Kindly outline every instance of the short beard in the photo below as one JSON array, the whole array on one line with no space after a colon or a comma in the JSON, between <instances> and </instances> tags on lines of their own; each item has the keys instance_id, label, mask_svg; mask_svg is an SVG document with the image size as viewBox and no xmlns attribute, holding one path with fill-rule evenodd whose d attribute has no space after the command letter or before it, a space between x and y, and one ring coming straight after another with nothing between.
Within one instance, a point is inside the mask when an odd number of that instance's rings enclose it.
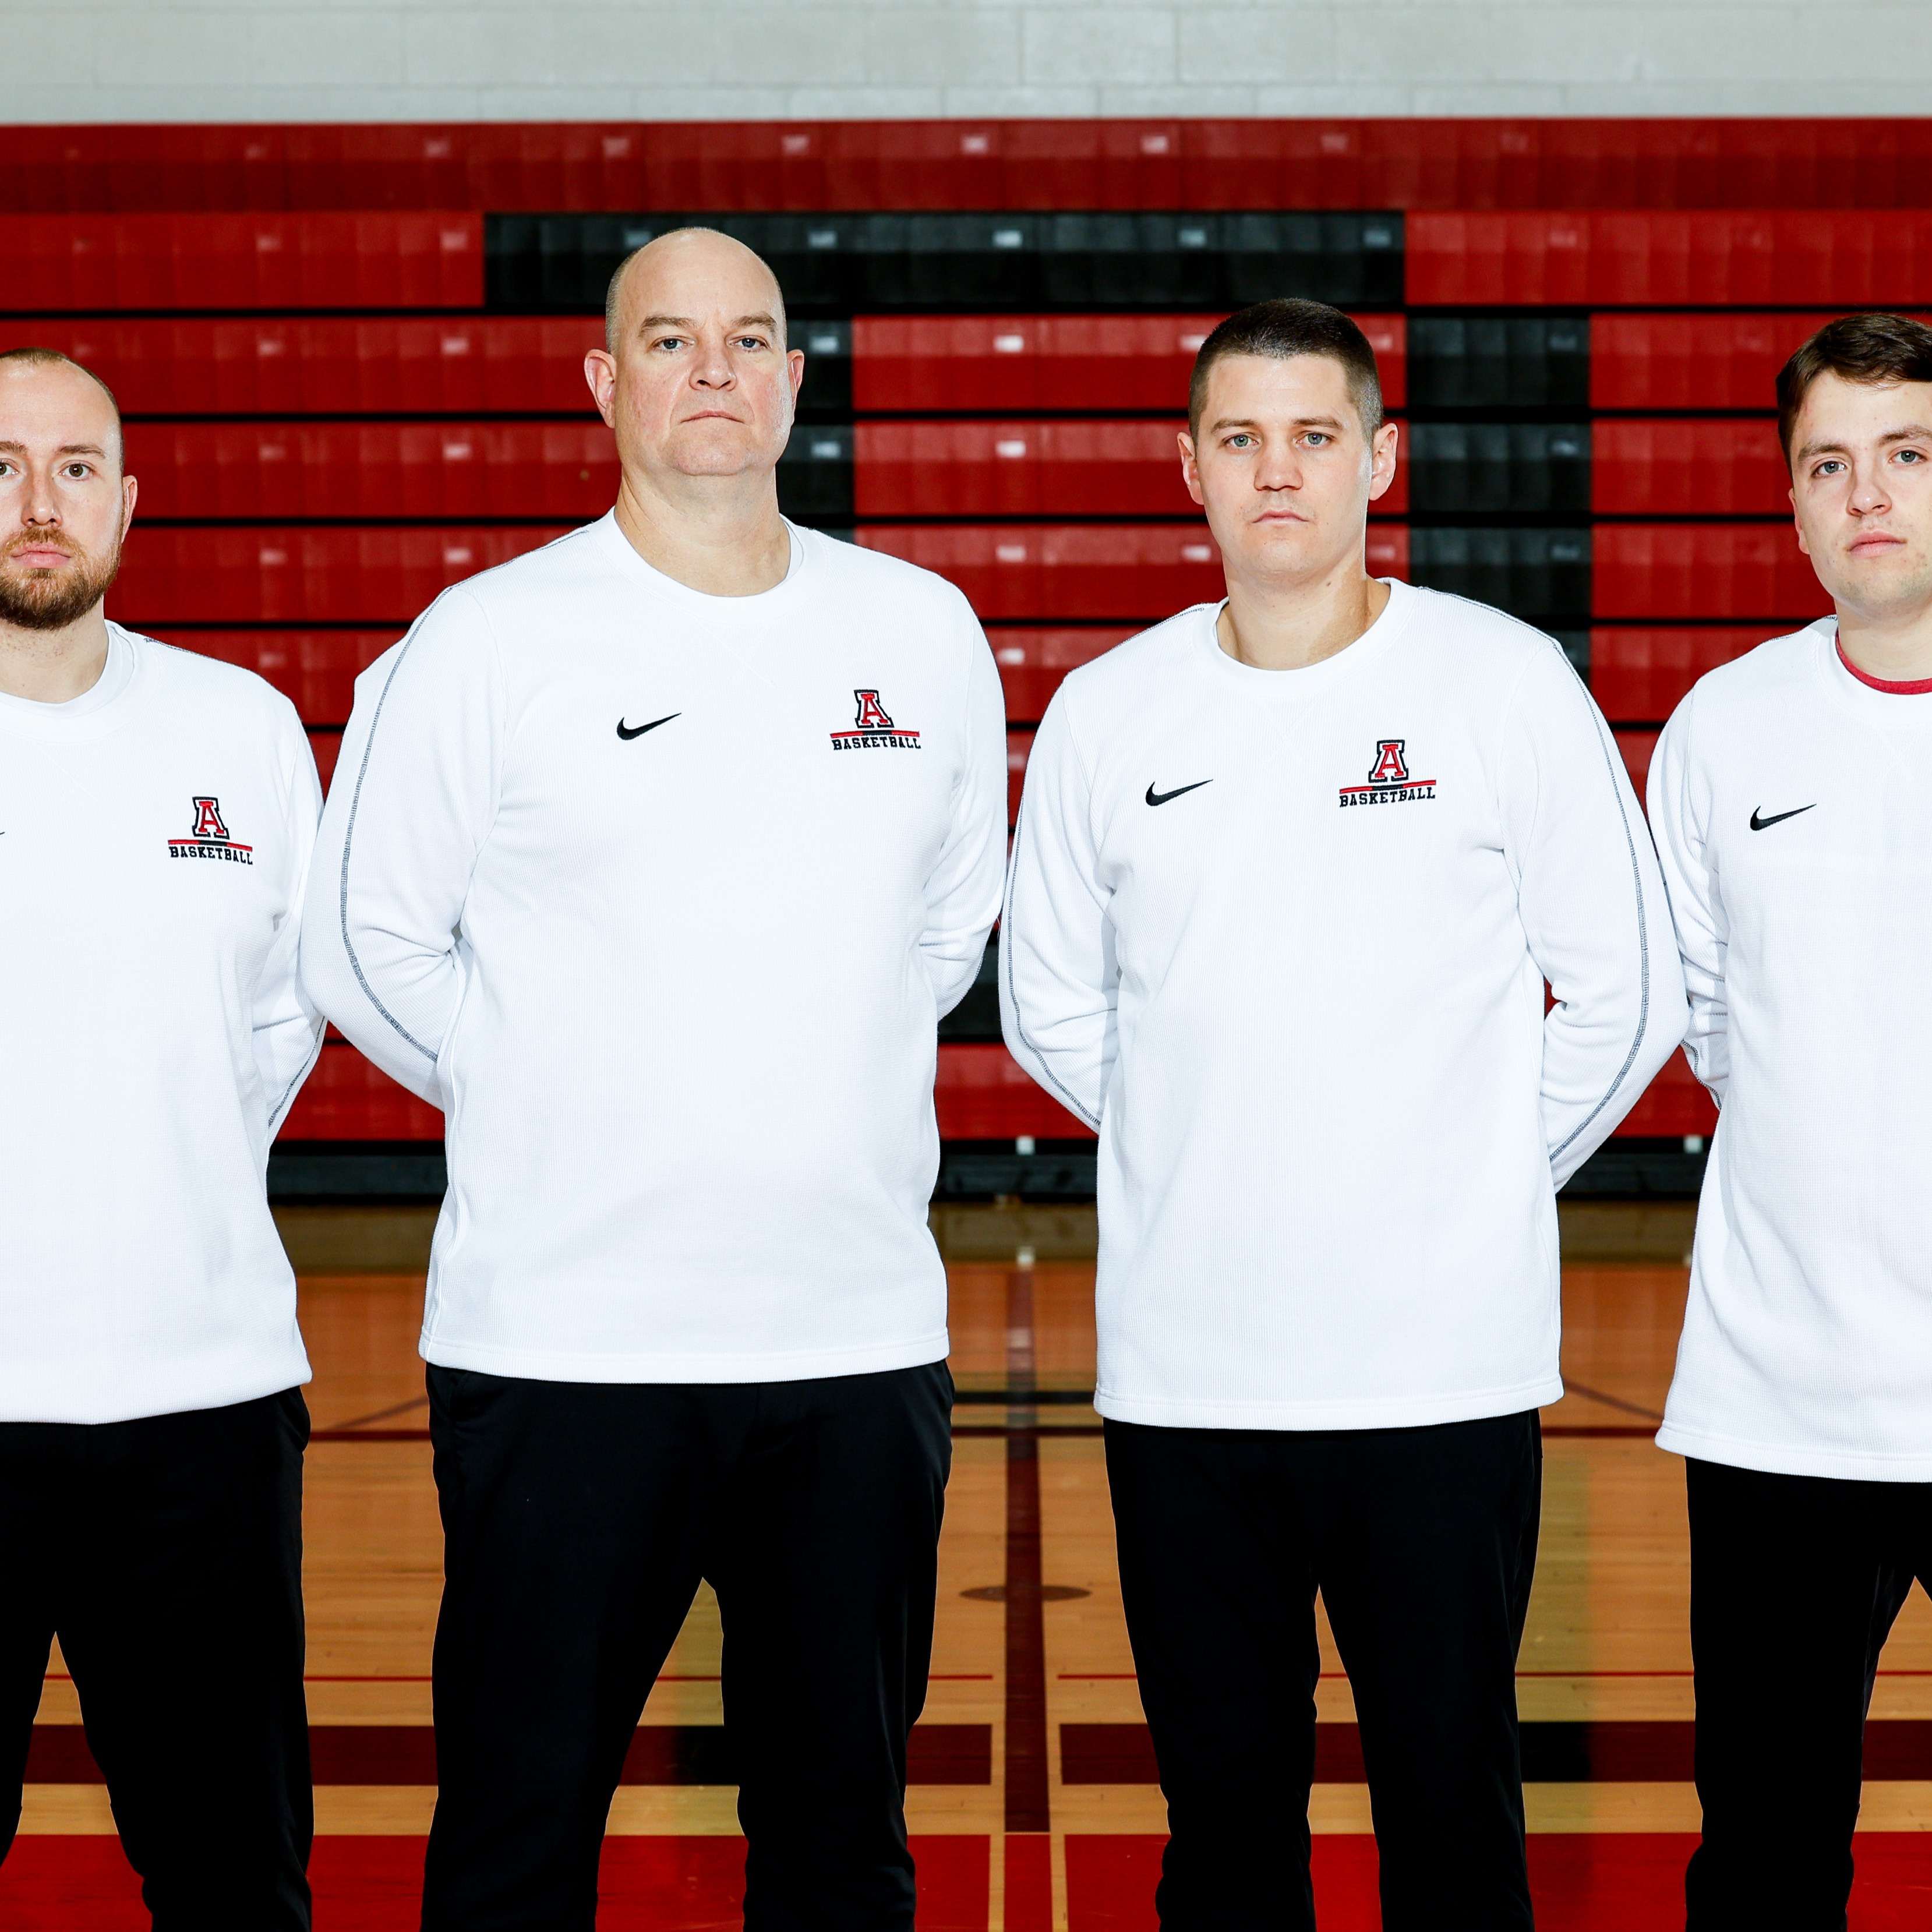
<instances>
[{"instance_id":1,"label":"short beard","mask_svg":"<svg viewBox=\"0 0 1932 1932\"><path fill-rule=\"evenodd\" d=\"M74 562L64 569L34 569L22 574L0 568L0 623L29 631L50 632L66 628L95 607L115 580L121 560L121 544L118 538L105 558L98 560L69 540L68 545ZM8 554L32 542L44 543L45 538L30 538L8 545Z\"/></svg>"}]
</instances>

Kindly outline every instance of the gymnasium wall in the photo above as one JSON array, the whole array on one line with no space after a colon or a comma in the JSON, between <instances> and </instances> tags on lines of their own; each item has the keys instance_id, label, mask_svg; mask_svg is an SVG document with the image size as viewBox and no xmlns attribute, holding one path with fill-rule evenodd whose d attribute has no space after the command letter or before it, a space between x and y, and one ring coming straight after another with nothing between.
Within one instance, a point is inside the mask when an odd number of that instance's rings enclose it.
<instances>
[{"instance_id":1,"label":"gymnasium wall","mask_svg":"<svg viewBox=\"0 0 1932 1932\"><path fill-rule=\"evenodd\" d=\"M380 6L313 0L164 0L45 8L7 0L17 52L0 86L0 122L746 119L974 117L1911 114L1922 110L1932 73L1932 8L1916 0L1846 8L1824 4L1600 3L1578 0L1254 0L1246 5L1194 0L1115 6L913 0L868 4L714 0L681 6L409 0Z\"/></svg>"}]
</instances>

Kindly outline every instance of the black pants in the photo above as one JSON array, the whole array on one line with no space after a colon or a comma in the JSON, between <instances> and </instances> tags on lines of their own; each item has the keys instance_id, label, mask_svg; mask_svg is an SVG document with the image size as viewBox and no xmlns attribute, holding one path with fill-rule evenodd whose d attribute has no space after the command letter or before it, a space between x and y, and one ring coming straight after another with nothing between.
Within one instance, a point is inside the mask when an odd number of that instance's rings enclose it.
<instances>
[{"instance_id":1,"label":"black pants","mask_svg":"<svg viewBox=\"0 0 1932 1932\"><path fill-rule=\"evenodd\" d=\"M314 1827L304 1698L301 1537L302 1457L310 1424L301 1393L292 1390L231 1406L101 1425L0 1423L0 1833L2 1855L17 1830L28 1744L55 1635L78 1693L88 1744L105 1778L124 1851L138 1873L157 1932L304 1932L310 1921L306 1870Z\"/></svg>"},{"instance_id":2,"label":"black pants","mask_svg":"<svg viewBox=\"0 0 1932 1932\"><path fill-rule=\"evenodd\" d=\"M1299 1432L1105 1425L1126 1621L1168 1810L1171 1834L1156 1900L1165 1932L1313 1932L1306 1813L1313 1772L1318 1654L1313 1601L1320 1590L1353 1688L1380 1854L1382 1922L1387 1932L1490 1932L1531 1926L1514 1676L1533 1571L1540 1510L1540 1431L1536 1413L1416 1429Z\"/></svg>"},{"instance_id":3,"label":"black pants","mask_svg":"<svg viewBox=\"0 0 1932 1932\"><path fill-rule=\"evenodd\" d=\"M950 1454L950 1375L940 1363L889 1373L765 1384L652 1385L548 1383L435 1368L428 1372L436 1472L446 1534L446 1586L434 1660L440 1793L428 1849L424 1916L426 1932L592 1932L605 1817L642 1708L703 1578L717 1590L724 1629L723 1688L728 1738L740 1779L740 1816L748 1840L745 1922L756 1932L910 1928L914 1887L902 1814L908 1734L923 1703L932 1642L938 1538Z\"/></svg>"},{"instance_id":4,"label":"black pants","mask_svg":"<svg viewBox=\"0 0 1932 1932\"><path fill-rule=\"evenodd\" d=\"M1687 1467L1691 1551L1691 1624L1696 1698L1696 1777L1703 1813L1702 1838L1686 1873L1687 1926L1700 1932L1843 1932L1853 1873L1852 1837L1860 1802L1862 1734L1882 1646L1916 1577L1932 1588L1932 1485L1774 1474L1691 1460Z\"/></svg>"}]
</instances>

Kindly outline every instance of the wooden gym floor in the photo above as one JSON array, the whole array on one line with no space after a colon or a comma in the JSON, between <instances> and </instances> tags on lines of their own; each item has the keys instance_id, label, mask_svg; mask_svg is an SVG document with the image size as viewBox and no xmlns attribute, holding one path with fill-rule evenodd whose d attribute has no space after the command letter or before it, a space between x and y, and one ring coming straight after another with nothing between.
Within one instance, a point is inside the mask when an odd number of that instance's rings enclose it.
<instances>
[{"instance_id":1,"label":"wooden gym floor","mask_svg":"<svg viewBox=\"0 0 1932 1932\"><path fill-rule=\"evenodd\" d=\"M920 1862L920 1924L929 1932L1149 1932L1163 1819L1121 1616L1097 1420L1084 1400L1094 1368L1091 1210L953 1208L934 1216L951 1277L957 1412L931 1694L914 1754L908 1812ZM1695 1834L1682 1466L1648 1440L1667 1385L1685 1290L1688 1208L1565 1209L1565 1400L1546 1411L1544 1534L1520 1682L1538 1922L1546 1932L1658 1932L1682 1924L1681 1871ZM415 1925L416 1884L434 1792L428 1671L440 1583L440 1544L416 1342L429 1218L413 1210L304 1210L283 1217L301 1276L316 1438L308 1459L306 1573L319 1835L314 1870L320 1932L400 1932ZM650 1703L610 1819L600 1925L671 1932L734 1925L740 1851L719 1709L716 1606L702 1593ZM146 1926L56 1654L39 1716L21 1837L0 1874L0 1922L16 1932ZM1932 1604L1916 1592L1888 1646L1872 1715L1852 1932L1899 1932L1932 1922ZM1311 1808L1323 1932L1376 1927L1374 1851L1348 1688L1325 1632L1318 1778Z\"/></svg>"}]
</instances>

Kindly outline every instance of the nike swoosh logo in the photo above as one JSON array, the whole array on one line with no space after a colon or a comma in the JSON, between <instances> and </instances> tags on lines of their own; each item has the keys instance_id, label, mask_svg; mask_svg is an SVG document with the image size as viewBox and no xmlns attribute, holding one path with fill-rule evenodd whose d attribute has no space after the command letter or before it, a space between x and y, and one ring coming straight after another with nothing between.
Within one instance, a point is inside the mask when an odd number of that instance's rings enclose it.
<instances>
[{"instance_id":1,"label":"nike swoosh logo","mask_svg":"<svg viewBox=\"0 0 1932 1932\"><path fill-rule=\"evenodd\" d=\"M636 728L627 728L620 717L616 726L616 733L620 740L628 741L634 739L682 715L670 714Z\"/></svg>"},{"instance_id":2,"label":"nike swoosh logo","mask_svg":"<svg viewBox=\"0 0 1932 1932\"><path fill-rule=\"evenodd\" d=\"M1749 821L1750 830L1759 831L1816 808L1814 804L1767 817L1760 817L1759 809L1754 809Z\"/></svg>"},{"instance_id":3,"label":"nike swoosh logo","mask_svg":"<svg viewBox=\"0 0 1932 1932\"><path fill-rule=\"evenodd\" d=\"M1150 806L1158 806L1211 782L1212 779L1198 782L1164 793L1156 793L1154 784L1150 782L1145 795L1145 802Z\"/></svg>"}]
</instances>

